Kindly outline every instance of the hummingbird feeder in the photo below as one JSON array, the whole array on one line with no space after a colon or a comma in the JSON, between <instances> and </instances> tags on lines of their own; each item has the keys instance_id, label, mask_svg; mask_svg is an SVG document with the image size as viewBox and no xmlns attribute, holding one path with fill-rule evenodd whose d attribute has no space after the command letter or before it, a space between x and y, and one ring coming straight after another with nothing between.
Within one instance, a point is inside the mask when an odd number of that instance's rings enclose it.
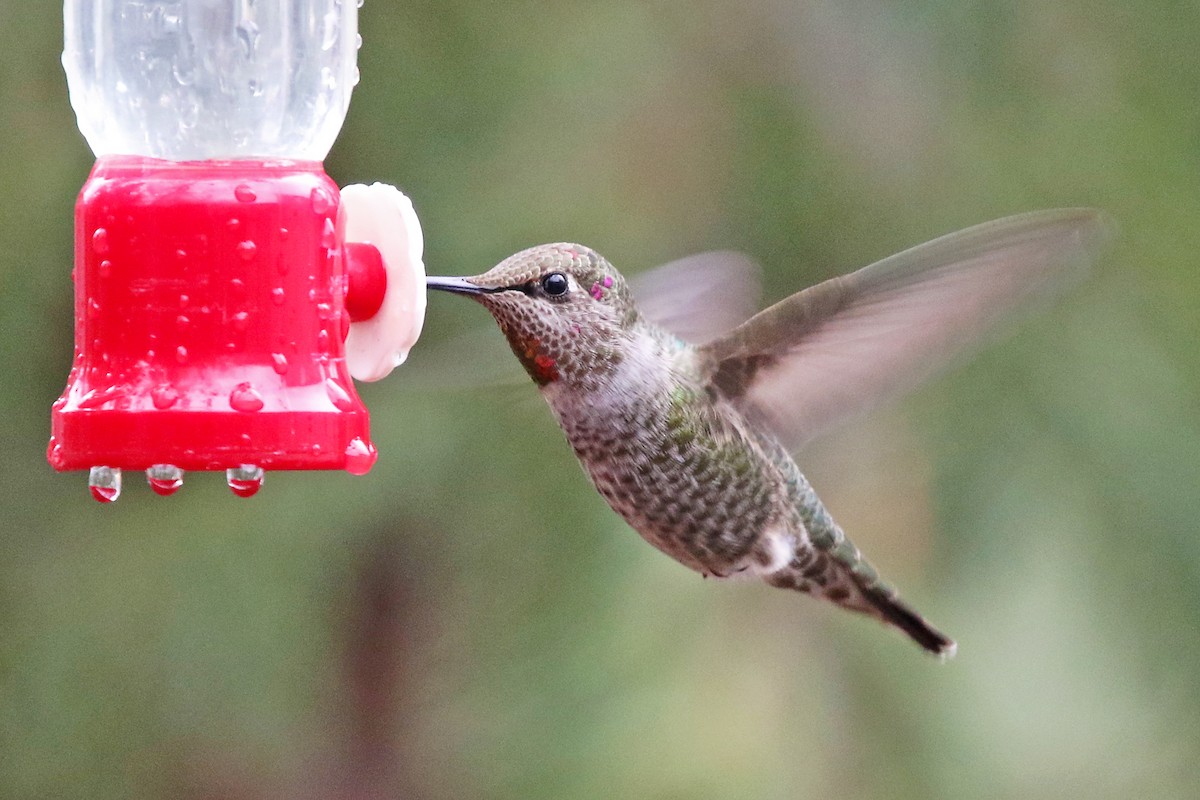
<instances>
[{"instance_id":1,"label":"hummingbird feeder","mask_svg":"<svg viewBox=\"0 0 1200 800\"><path fill-rule=\"evenodd\" d=\"M401 362L420 331L424 310L422 238L412 205L396 188L379 184L338 189L321 164L341 126L357 76L357 8L354 0L66 0L64 64L80 130L98 157L75 209L75 356L65 390L53 406L48 460L57 471L88 469L91 493L101 502L117 499L123 470L143 470L156 493L172 494L188 470L225 470L231 490L242 497L256 493L266 469L341 469L363 475L376 460L367 413L350 379L378 380Z\"/></svg>"}]
</instances>

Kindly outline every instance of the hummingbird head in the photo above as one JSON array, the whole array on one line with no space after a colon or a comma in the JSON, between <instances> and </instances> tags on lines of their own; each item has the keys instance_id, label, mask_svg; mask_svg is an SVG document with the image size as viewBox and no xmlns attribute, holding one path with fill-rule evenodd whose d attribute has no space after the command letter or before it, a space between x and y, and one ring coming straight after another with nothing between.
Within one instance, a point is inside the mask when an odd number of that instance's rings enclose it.
<instances>
[{"instance_id":1,"label":"hummingbird head","mask_svg":"<svg viewBox=\"0 0 1200 800\"><path fill-rule=\"evenodd\" d=\"M489 310L505 335L513 351L534 380L542 386L559 381L582 385L607 373L621 363L637 314L629 289L623 277L599 253L578 244L558 243L541 245L516 253L481 275L464 278L427 277L428 288L469 295Z\"/></svg>"}]
</instances>

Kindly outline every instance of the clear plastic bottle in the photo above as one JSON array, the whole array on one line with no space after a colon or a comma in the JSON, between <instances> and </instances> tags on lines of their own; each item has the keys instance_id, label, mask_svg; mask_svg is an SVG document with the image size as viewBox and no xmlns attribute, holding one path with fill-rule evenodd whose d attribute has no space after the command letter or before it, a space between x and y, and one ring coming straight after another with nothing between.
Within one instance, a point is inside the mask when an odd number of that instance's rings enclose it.
<instances>
[{"instance_id":1,"label":"clear plastic bottle","mask_svg":"<svg viewBox=\"0 0 1200 800\"><path fill-rule=\"evenodd\" d=\"M340 129L357 79L357 0L65 0L64 66L79 128L96 155L135 155L174 160L189 160L260 157L323 161Z\"/></svg>"}]
</instances>

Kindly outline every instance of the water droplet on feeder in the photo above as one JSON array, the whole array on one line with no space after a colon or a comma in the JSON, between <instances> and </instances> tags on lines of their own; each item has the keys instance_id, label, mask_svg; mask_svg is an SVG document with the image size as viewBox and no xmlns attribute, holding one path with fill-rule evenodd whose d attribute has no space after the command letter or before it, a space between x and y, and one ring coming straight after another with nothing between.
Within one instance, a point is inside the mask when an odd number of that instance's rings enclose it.
<instances>
[{"instance_id":1,"label":"water droplet on feeder","mask_svg":"<svg viewBox=\"0 0 1200 800\"><path fill-rule=\"evenodd\" d=\"M51 466L58 470L62 468L64 457L64 449L62 445L51 438L50 444L48 448L47 456Z\"/></svg>"},{"instance_id":2,"label":"water droplet on feeder","mask_svg":"<svg viewBox=\"0 0 1200 800\"><path fill-rule=\"evenodd\" d=\"M363 475L369 471L377 459L377 453L373 445L367 444L361 438L355 437L345 449L346 462L345 471L355 475Z\"/></svg>"},{"instance_id":3,"label":"water droplet on feeder","mask_svg":"<svg viewBox=\"0 0 1200 800\"><path fill-rule=\"evenodd\" d=\"M245 184L240 184L235 187L234 192L236 198L239 202L248 203L254 202L257 198L256 194L252 188Z\"/></svg>"},{"instance_id":4,"label":"water droplet on feeder","mask_svg":"<svg viewBox=\"0 0 1200 800\"><path fill-rule=\"evenodd\" d=\"M101 227L95 230L92 237L93 248L97 254L104 255L108 253L110 248L109 244L108 233L105 228Z\"/></svg>"},{"instance_id":5,"label":"water droplet on feeder","mask_svg":"<svg viewBox=\"0 0 1200 800\"><path fill-rule=\"evenodd\" d=\"M264 482L264 472L261 467L251 464L243 464L236 468L227 469L227 483L234 494L240 497L250 497L258 492Z\"/></svg>"},{"instance_id":6,"label":"water droplet on feeder","mask_svg":"<svg viewBox=\"0 0 1200 800\"><path fill-rule=\"evenodd\" d=\"M173 494L183 486L183 470L171 464L156 464L147 469L146 473L148 482L153 491L160 496L168 496Z\"/></svg>"},{"instance_id":7,"label":"water droplet on feeder","mask_svg":"<svg viewBox=\"0 0 1200 800\"><path fill-rule=\"evenodd\" d=\"M256 244L250 240L245 240L238 244L237 247L238 254L243 261L250 261L255 257L257 249Z\"/></svg>"},{"instance_id":8,"label":"water droplet on feeder","mask_svg":"<svg viewBox=\"0 0 1200 800\"><path fill-rule=\"evenodd\" d=\"M106 279L112 276L112 262L108 260L102 260L99 265L98 270L99 278Z\"/></svg>"},{"instance_id":9,"label":"water droplet on feeder","mask_svg":"<svg viewBox=\"0 0 1200 800\"><path fill-rule=\"evenodd\" d=\"M262 397L248 381L236 386L230 395L230 406L237 411L250 413L259 411L263 408L264 402Z\"/></svg>"},{"instance_id":10,"label":"water droplet on feeder","mask_svg":"<svg viewBox=\"0 0 1200 800\"><path fill-rule=\"evenodd\" d=\"M90 469L88 482L90 491L94 499L103 503L109 503L118 499L121 491L121 469L104 466L95 466Z\"/></svg>"},{"instance_id":11,"label":"water droplet on feeder","mask_svg":"<svg viewBox=\"0 0 1200 800\"><path fill-rule=\"evenodd\" d=\"M272 300L274 304L278 306L283 304L285 300L285 292L282 287L278 287L272 290Z\"/></svg>"},{"instance_id":12,"label":"water droplet on feeder","mask_svg":"<svg viewBox=\"0 0 1200 800\"><path fill-rule=\"evenodd\" d=\"M287 373L289 365L286 356L282 353L272 353L272 362L274 371L281 376Z\"/></svg>"},{"instance_id":13,"label":"water droplet on feeder","mask_svg":"<svg viewBox=\"0 0 1200 800\"><path fill-rule=\"evenodd\" d=\"M163 410L170 408L179 400L179 393L171 386L167 384L160 384L151 390L151 396L152 402L156 409Z\"/></svg>"},{"instance_id":14,"label":"water droplet on feeder","mask_svg":"<svg viewBox=\"0 0 1200 800\"><path fill-rule=\"evenodd\" d=\"M317 187L312 190L310 194L311 205L313 212L319 215L323 215L329 212L332 207L332 201L329 195L323 188Z\"/></svg>"}]
</instances>

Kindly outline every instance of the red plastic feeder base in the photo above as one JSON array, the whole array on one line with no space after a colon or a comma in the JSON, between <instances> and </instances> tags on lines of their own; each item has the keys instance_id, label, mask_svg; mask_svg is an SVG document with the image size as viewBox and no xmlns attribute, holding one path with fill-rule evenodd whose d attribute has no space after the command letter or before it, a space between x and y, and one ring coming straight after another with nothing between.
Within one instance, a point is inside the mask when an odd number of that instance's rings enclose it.
<instances>
[{"instance_id":1,"label":"red plastic feeder base","mask_svg":"<svg viewBox=\"0 0 1200 800\"><path fill-rule=\"evenodd\" d=\"M144 158L112 157L98 161L76 205L75 360L65 391L53 407L49 460L54 469L157 469L150 477L155 490L179 488L170 470L234 470L249 474L255 469L345 469L361 475L375 462L367 412L358 397L345 365L343 342L348 328L344 247L335 233L340 193L318 163L277 161L167 162ZM93 471L93 493L106 482Z\"/></svg>"}]
</instances>

